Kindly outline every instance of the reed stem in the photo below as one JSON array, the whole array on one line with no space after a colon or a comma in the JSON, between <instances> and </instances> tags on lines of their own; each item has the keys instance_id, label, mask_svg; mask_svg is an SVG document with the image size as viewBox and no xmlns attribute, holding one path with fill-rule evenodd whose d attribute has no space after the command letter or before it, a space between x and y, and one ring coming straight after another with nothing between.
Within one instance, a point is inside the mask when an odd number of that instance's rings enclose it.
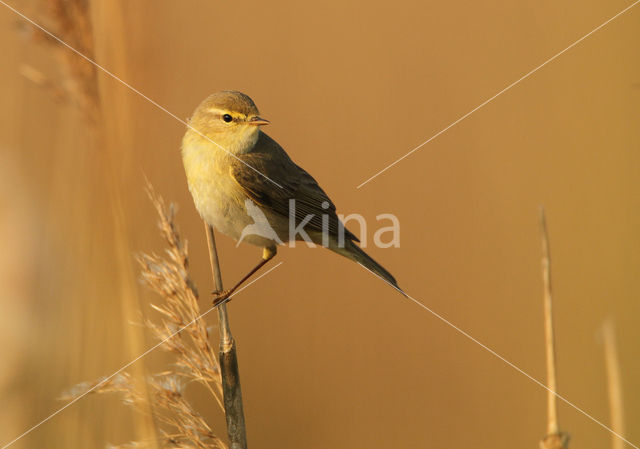
<instances>
[{"instance_id":1,"label":"reed stem","mask_svg":"<svg viewBox=\"0 0 640 449\"><path fill-rule=\"evenodd\" d=\"M544 312L546 352L547 380L548 391L547 406L548 425L547 430L547 434L556 434L559 430L557 416L557 407L555 394L557 387L555 353L555 342L553 325L552 298L550 264L551 266L548 236L545 213L542 207L540 210L540 227L542 243L542 271L544 287Z\"/></svg>"},{"instance_id":2,"label":"reed stem","mask_svg":"<svg viewBox=\"0 0 640 449\"><path fill-rule=\"evenodd\" d=\"M553 311L551 273L551 260L548 235L545 212L543 206L540 209L540 229L542 245L542 272L544 288L544 313L547 380L547 434L540 443L540 447L544 449L552 449L567 448L569 440L568 434L560 431L558 423L556 394L557 388L555 346L555 341L553 321Z\"/></svg>"},{"instance_id":3,"label":"reed stem","mask_svg":"<svg viewBox=\"0 0 640 449\"><path fill-rule=\"evenodd\" d=\"M232 336L226 304L222 303L218 308L220 340L219 358L222 380L225 411L228 435L231 449L247 449L246 430L239 373L235 340ZM219 260L215 241L214 228L205 222L205 227L208 244L212 274L215 286L216 292L223 291L223 286Z\"/></svg>"},{"instance_id":4,"label":"reed stem","mask_svg":"<svg viewBox=\"0 0 640 449\"><path fill-rule=\"evenodd\" d=\"M608 392L611 422L611 427L614 432L619 435L624 435L625 431L624 420L624 413L621 372L613 320L609 319L605 323L603 327L603 337L608 386ZM612 434L612 449L623 449L624 445L624 441L616 435Z\"/></svg>"}]
</instances>

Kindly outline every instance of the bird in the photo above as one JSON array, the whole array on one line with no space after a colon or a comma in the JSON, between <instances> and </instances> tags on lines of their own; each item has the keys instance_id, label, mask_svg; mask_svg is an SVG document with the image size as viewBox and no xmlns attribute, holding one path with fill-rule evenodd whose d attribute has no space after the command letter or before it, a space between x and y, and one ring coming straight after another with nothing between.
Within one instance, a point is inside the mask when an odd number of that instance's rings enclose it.
<instances>
[{"instance_id":1,"label":"bird","mask_svg":"<svg viewBox=\"0 0 640 449\"><path fill-rule=\"evenodd\" d=\"M313 177L293 161L281 146L260 128L271 123L260 116L258 108L249 96L237 91L221 91L212 94L199 104L190 118L182 141L181 150L188 186L198 212L206 223L237 241L252 244L263 248L262 257L258 264L230 289L217 293L214 305L227 301L233 292L276 255L278 245L298 240L308 240L360 264L406 296L391 273L358 246L359 239L344 226L337 215L335 205Z\"/></svg>"}]
</instances>

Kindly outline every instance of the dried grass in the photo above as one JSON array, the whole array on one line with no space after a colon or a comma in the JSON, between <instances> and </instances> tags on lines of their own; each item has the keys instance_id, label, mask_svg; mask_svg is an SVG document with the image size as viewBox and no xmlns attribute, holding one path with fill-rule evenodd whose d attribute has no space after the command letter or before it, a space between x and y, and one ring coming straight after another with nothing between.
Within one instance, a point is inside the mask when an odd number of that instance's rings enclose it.
<instances>
[{"instance_id":1,"label":"dried grass","mask_svg":"<svg viewBox=\"0 0 640 449\"><path fill-rule=\"evenodd\" d=\"M567 449L570 439L569 434L560 430L558 422L556 397L557 391L556 359L555 350L555 340L553 320L553 307L551 277L551 261L548 232L544 208L540 207L540 229L542 245L542 273L544 288L544 313L545 335L545 345L547 376L547 435L541 440L539 445L540 449Z\"/></svg>"},{"instance_id":2,"label":"dried grass","mask_svg":"<svg viewBox=\"0 0 640 449\"><path fill-rule=\"evenodd\" d=\"M209 390L222 408L222 390L219 364L209 340L209 333L203 320L197 318L202 314L198 302L198 292L189 275L188 245L181 240L174 222L175 210L172 204L167 208L162 199L148 186L149 196L160 217L159 229L168 246L166 259L153 255L142 254L138 259L142 267L142 279L164 299L164 304L151 306L165 317L159 325L147 319L144 323L153 331L156 337L162 341L166 340L167 348L176 355L178 367L183 376L193 381L199 382ZM174 338L168 338L179 329L187 327Z\"/></svg>"},{"instance_id":3,"label":"dried grass","mask_svg":"<svg viewBox=\"0 0 640 449\"><path fill-rule=\"evenodd\" d=\"M604 346L605 364L607 375L608 394L611 424L611 428L617 435L625 435L624 404L624 396L622 386L622 374L621 370L617 344L615 326L612 318L608 318L605 322L602 328L602 338ZM624 441L616 435L612 433L611 449L623 449L625 445Z\"/></svg>"},{"instance_id":4,"label":"dried grass","mask_svg":"<svg viewBox=\"0 0 640 449\"><path fill-rule=\"evenodd\" d=\"M30 25L24 25L34 41L46 44L53 50L62 72L61 81L54 81L30 65L24 65L21 69L21 74L36 84L51 92L55 99L74 104L83 112L83 116L91 123L96 123L100 110L100 106L96 67L67 48L58 41L40 29ZM94 36L88 0L42 0L42 10L38 15L44 27L70 46L89 58L95 60Z\"/></svg>"},{"instance_id":5,"label":"dried grass","mask_svg":"<svg viewBox=\"0 0 640 449\"><path fill-rule=\"evenodd\" d=\"M175 209L171 205L167 207L162 199L149 187L148 193L160 217L159 228L162 236L167 244L166 255L162 257L155 254L142 254L137 258L142 268L142 278L146 284L158 293L162 301L150 306L161 315L158 320L144 319L144 324L162 344L163 348L175 357L174 363L165 371L147 377L144 385L140 385L129 373L123 373L105 381L101 379L91 383L79 384L65 395L65 399L73 399L89 391L93 393L115 393L121 395L124 403L143 413L150 409L161 436L159 443L165 448L226 449L226 445L213 431L203 416L196 411L185 396L185 387L194 382L204 386L223 409L222 384L219 365L209 341L209 333L203 320L199 318L202 314L198 302L197 290L189 275L188 244L181 239L174 221ZM137 441L110 447L119 449L148 447L150 442Z\"/></svg>"}]
</instances>

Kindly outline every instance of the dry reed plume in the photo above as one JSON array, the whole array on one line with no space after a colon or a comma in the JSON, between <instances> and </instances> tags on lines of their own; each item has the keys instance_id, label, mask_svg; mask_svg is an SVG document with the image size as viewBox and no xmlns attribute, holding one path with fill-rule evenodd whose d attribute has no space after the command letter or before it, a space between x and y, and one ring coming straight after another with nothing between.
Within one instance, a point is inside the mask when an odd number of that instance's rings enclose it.
<instances>
[{"instance_id":1,"label":"dry reed plume","mask_svg":"<svg viewBox=\"0 0 640 449\"><path fill-rule=\"evenodd\" d=\"M150 408L159 431L162 436L160 442L166 448L192 448L196 449L227 448L226 444L218 438L204 418L194 409L185 396L185 388L194 381L205 387L222 408L222 383L219 365L209 341L209 333L201 316L197 290L189 276L188 244L181 239L174 221L175 210L172 205L167 207L161 197L149 186L148 194L160 217L159 229L168 246L164 257L153 254L141 254L138 259L142 269L142 278L146 284L159 294L162 302L150 306L160 314L160 319L155 321L145 318L144 323L160 342L160 346L175 356L175 361L169 370L148 376L143 387L127 373L118 374L107 381L102 380L78 385L66 395L66 399L73 399L92 389L92 393L117 393L122 395L124 403L143 413ZM147 447L149 442L140 441L112 447L119 448Z\"/></svg>"},{"instance_id":2,"label":"dry reed plume","mask_svg":"<svg viewBox=\"0 0 640 449\"><path fill-rule=\"evenodd\" d=\"M85 118L90 122L96 123L100 108L96 67L70 50L39 28L29 25L28 30L33 40L47 44L52 48L61 68L62 75L59 81L53 81L31 65L26 64L21 67L20 71L23 76L52 93L55 99L64 101L74 104L82 111ZM41 14L44 27L70 46L89 58L95 60L94 36L91 18L89 11L90 6L88 0L44 0L43 7L45 14Z\"/></svg>"}]
</instances>

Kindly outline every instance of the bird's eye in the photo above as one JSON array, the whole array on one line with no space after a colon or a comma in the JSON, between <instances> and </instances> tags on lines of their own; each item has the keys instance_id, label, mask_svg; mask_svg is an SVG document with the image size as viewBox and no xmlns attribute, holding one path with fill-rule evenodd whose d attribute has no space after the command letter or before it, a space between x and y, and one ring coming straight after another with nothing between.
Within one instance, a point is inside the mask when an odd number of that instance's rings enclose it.
<instances>
[{"instance_id":1,"label":"bird's eye","mask_svg":"<svg viewBox=\"0 0 640 449\"><path fill-rule=\"evenodd\" d=\"M228 123L232 121L233 119L231 115L229 114L224 114L222 117L223 120Z\"/></svg>"}]
</instances>

